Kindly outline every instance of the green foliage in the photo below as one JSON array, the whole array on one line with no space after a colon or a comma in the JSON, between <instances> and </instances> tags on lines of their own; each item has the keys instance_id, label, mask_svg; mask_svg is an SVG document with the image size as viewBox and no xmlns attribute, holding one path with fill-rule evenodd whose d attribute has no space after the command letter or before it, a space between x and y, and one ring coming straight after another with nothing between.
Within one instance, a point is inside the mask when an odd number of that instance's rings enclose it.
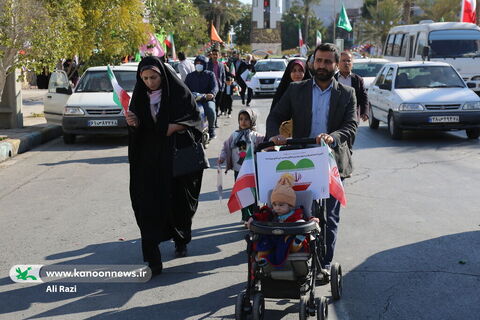
<instances>
[{"instance_id":1,"label":"green foliage","mask_svg":"<svg viewBox=\"0 0 480 320\"><path fill-rule=\"evenodd\" d=\"M241 8L241 14L240 18L233 27L234 31L236 35L236 44L241 45L250 44L250 36L252 28L251 20L252 18L252 7L244 4Z\"/></svg>"},{"instance_id":2,"label":"green foliage","mask_svg":"<svg viewBox=\"0 0 480 320\"><path fill-rule=\"evenodd\" d=\"M389 31L392 27L398 25L402 18L402 4L395 0L383 0L378 2L378 6L374 5L371 5L367 7L368 12L372 20L364 20L359 24L360 32L360 42L371 42L379 46L383 46Z\"/></svg>"},{"instance_id":3,"label":"green foliage","mask_svg":"<svg viewBox=\"0 0 480 320\"><path fill-rule=\"evenodd\" d=\"M416 19L415 23L421 20L425 19L429 19L438 22L443 18L445 22L455 22L459 21L459 17L461 9L461 1L441 0L420 0L415 3L424 11L424 15Z\"/></svg>"},{"instance_id":4,"label":"green foliage","mask_svg":"<svg viewBox=\"0 0 480 320\"><path fill-rule=\"evenodd\" d=\"M304 21L304 8L300 6L296 5L290 8L282 17L281 31L282 45L282 50L298 47L298 27L300 23ZM316 30L319 30L321 32L324 42L326 41L327 33L327 29L323 25L321 21L310 11L309 29L308 36L303 35L305 41L312 49L316 43Z\"/></svg>"},{"instance_id":5,"label":"green foliage","mask_svg":"<svg viewBox=\"0 0 480 320\"><path fill-rule=\"evenodd\" d=\"M175 1L155 0L150 0L145 2L150 12L149 18L151 23L154 27L156 33L165 33L173 32L175 44L177 51L184 51L208 41L207 22L200 13L197 7L193 4L192 0Z\"/></svg>"},{"instance_id":6,"label":"green foliage","mask_svg":"<svg viewBox=\"0 0 480 320\"><path fill-rule=\"evenodd\" d=\"M371 6L375 7L377 2L377 0L364 0L364 2L362 8L362 18L367 19L372 19L372 18L368 10L368 7Z\"/></svg>"},{"instance_id":7,"label":"green foliage","mask_svg":"<svg viewBox=\"0 0 480 320\"><path fill-rule=\"evenodd\" d=\"M197 5L200 11L204 16L209 23L213 23L219 35L225 36L229 30L229 25L235 25L242 16L242 3L238 0L194 0L195 5ZM223 41L227 40L222 38Z\"/></svg>"}]
</instances>

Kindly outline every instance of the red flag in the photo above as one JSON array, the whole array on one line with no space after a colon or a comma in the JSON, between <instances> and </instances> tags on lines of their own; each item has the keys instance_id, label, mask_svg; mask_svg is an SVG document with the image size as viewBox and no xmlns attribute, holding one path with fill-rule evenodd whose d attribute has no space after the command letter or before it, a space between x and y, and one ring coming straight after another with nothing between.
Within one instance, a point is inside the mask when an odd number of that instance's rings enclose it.
<instances>
[{"instance_id":1,"label":"red flag","mask_svg":"<svg viewBox=\"0 0 480 320\"><path fill-rule=\"evenodd\" d=\"M302 33L300 25L299 26L298 30L299 34L299 48L303 48L302 47L304 44L303 40Z\"/></svg>"},{"instance_id":2,"label":"red flag","mask_svg":"<svg viewBox=\"0 0 480 320\"><path fill-rule=\"evenodd\" d=\"M322 146L327 146L329 153L329 191L331 196L338 200L343 207L345 207L347 203L345 192L340 176L336 162L332 151L330 147L328 147L322 140Z\"/></svg>"},{"instance_id":3,"label":"red flag","mask_svg":"<svg viewBox=\"0 0 480 320\"><path fill-rule=\"evenodd\" d=\"M462 4L461 17L460 21L463 22L472 23L476 24L476 0L462 0Z\"/></svg>"},{"instance_id":4,"label":"red flag","mask_svg":"<svg viewBox=\"0 0 480 320\"><path fill-rule=\"evenodd\" d=\"M210 37L211 41L215 41L223 43L223 41L219 36L216 29L213 24L212 22L211 27L211 32Z\"/></svg>"}]
</instances>

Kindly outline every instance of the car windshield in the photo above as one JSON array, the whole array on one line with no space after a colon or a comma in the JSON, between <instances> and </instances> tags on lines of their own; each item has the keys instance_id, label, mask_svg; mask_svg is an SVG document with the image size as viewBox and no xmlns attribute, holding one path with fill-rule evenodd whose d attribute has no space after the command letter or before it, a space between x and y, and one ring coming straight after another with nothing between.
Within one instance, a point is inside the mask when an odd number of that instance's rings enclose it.
<instances>
[{"instance_id":1,"label":"car windshield","mask_svg":"<svg viewBox=\"0 0 480 320\"><path fill-rule=\"evenodd\" d=\"M179 69L178 68L179 62L177 61L169 61L168 63L173 67L176 72L176 73L180 73Z\"/></svg>"},{"instance_id":2,"label":"car windshield","mask_svg":"<svg viewBox=\"0 0 480 320\"><path fill-rule=\"evenodd\" d=\"M256 72L275 71L283 71L287 68L285 62L281 61L260 61L255 64L255 70Z\"/></svg>"},{"instance_id":3,"label":"car windshield","mask_svg":"<svg viewBox=\"0 0 480 320\"><path fill-rule=\"evenodd\" d=\"M382 67L385 63L386 62L370 62L368 63L354 63L353 66L352 72L357 74L361 76L362 77L376 77L376 76L378 72Z\"/></svg>"},{"instance_id":4,"label":"car windshield","mask_svg":"<svg viewBox=\"0 0 480 320\"><path fill-rule=\"evenodd\" d=\"M78 84L75 91L78 92L112 92L113 88L106 71L87 71ZM114 71L115 76L119 84L124 90L129 91L133 91L136 81L136 70L132 69L132 71Z\"/></svg>"},{"instance_id":5,"label":"car windshield","mask_svg":"<svg viewBox=\"0 0 480 320\"><path fill-rule=\"evenodd\" d=\"M464 88L465 84L452 67L448 66L420 66L418 67L400 67L397 72L395 83L395 88L444 88L459 87Z\"/></svg>"},{"instance_id":6,"label":"car windshield","mask_svg":"<svg viewBox=\"0 0 480 320\"><path fill-rule=\"evenodd\" d=\"M474 30L443 30L441 31L432 31L429 36L430 56L432 58L461 58L480 57L480 31Z\"/></svg>"}]
</instances>

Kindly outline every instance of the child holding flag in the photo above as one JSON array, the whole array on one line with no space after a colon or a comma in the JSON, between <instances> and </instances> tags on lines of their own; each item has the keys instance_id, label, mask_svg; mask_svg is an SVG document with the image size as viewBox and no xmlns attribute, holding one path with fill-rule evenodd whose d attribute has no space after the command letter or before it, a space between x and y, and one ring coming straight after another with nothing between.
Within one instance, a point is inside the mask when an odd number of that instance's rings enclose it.
<instances>
[{"instance_id":1,"label":"child holding flag","mask_svg":"<svg viewBox=\"0 0 480 320\"><path fill-rule=\"evenodd\" d=\"M238 117L239 129L233 132L228 139L224 141L224 144L218 160L219 165L226 162L226 172L232 168L234 171L234 178L236 180L244 160L246 156L248 147L254 148L264 140L264 135L260 134L256 131L256 113L250 108L240 110ZM251 207L241 208L242 214L242 222L246 222L251 216Z\"/></svg>"}]
</instances>

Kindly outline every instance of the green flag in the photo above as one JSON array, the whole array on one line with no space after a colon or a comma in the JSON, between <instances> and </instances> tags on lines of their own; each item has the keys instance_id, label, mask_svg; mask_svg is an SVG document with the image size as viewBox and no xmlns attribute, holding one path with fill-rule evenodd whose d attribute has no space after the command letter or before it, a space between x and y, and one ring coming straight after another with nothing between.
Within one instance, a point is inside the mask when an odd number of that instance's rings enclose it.
<instances>
[{"instance_id":1,"label":"green flag","mask_svg":"<svg viewBox=\"0 0 480 320\"><path fill-rule=\"evenodd\" d=\"M342 5L342 8L340 12L339 18L337 23L337 27L345 30L348 32L352 31L352 28L345 9L344 5Z\"/></svg>"}]
</instances>

